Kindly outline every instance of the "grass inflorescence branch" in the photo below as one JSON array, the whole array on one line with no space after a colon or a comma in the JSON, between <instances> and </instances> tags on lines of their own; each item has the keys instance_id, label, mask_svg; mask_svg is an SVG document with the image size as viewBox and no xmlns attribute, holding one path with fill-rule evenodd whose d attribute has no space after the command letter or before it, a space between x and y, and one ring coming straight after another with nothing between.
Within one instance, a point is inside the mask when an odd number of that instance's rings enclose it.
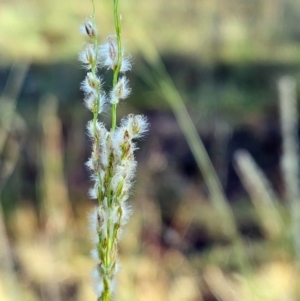
<instances>
[{"instance_id":1,"label":"grass inflorescence branch","mask_svg":"<svg viewBox=\"0 0 300 301\"><path fill-rule=\"evenodd\" d=\"M89 191L90 198L97 200L97 204L90 215L90 227L95 247L90 254L96 261L96 267L93 274L95 281L95 291L99 301L110 301L115 285L115 276L118 270L118 244L124 227L128 220L131 210L127 203L135 174L137 163L133 152L137 149L135 141L144 136L148 128L147 119L142 115L136 115L130 114L121 120L117 127L116 109L119 102L127 98L131 91L128 80L125 73L131 69L130 59L124 56L121 40L121 32L120 17L118 11L118 0L114 0L114 8L115 34L108 36L106 43L98 46L98 33L95 22L95 7L93 2L93 13L91 17L86 19L85 23L81 26L81 32L87 36L88 41L78 58L87 71L86 77L81 84L81 89L84 93L84 102L87 108L92 112L93 118L87 125L87 130L92 142L92 153L86 165L90 169L93 186ZM103 90L103 79L98 75L99 69L111 69L113 73L111 90L107 93ZM107 130L104 123L99 121L99 114L109 109L111 107L112 117L111 129Z\"/></svg>"}]
</instances>

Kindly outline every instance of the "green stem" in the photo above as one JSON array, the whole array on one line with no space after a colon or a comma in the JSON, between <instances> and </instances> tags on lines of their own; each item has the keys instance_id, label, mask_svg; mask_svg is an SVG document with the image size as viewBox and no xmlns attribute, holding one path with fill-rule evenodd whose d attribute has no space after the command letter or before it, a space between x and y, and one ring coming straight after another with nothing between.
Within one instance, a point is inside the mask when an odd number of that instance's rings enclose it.
<instances>
[{"instance_id":1,"label":"green stem","mask_svg":"<svg viewBox=\"0 0 300 301\"><path fill-rule=\"evenodd\" d=\"M116 35L117 39L118 53L117 64L114 70L113 77L113 88L116 86L118 79L121 67L122 57L122 51L121 36L121 32L120 19L118 11L118 0L114 0L114 19ZM117 104L113 104L112 107L112 122L111 131L114 131L116 127L116 116Z\"/></svg>"},{"instance_id":2,"label":"green stem","mask_svg":"<svg viewBox=\"0 0 300 301\"><path fill-rule=\"evenodd\" d=\"M114 0L114 15L115 29L117 38L118 50L118 54L117 65L115 69L113 81L114 86L117 82L118 77L121 67L122 52L121 37L121 30L120 19L118 11L118 0Z\"/></svg>"},{"instance_id":3,"label":"green stem","mask_svg":"<svg viewBox=\"0 0 300 301\"><path fill-rule=\"evenodd\" d=\"M100 301L110 301L110 292L108 287L108 289L106 288L103 293L102 296L97 300Z\"/></svg>"},{"instance_id":4,"label":"green stem","mask_svg":"<svg viewBox=\"0 0 300 301\"><path fill-rule=\"evenodd\" d=\"M94 0L92 0L93 13L92 16L94 20L95 11L95 7Z\"/></svg>"}]
</instances>

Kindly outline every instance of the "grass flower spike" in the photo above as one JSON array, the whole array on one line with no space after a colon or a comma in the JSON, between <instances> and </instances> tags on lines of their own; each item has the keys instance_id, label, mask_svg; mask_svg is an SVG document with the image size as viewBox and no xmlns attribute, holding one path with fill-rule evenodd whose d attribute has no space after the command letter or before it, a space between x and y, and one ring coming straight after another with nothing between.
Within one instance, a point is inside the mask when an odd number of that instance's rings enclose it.
<instances>
[{"instance_id":1,"label":"grass flower spike","mask_svg":"<svg viewBox=\"0 0 300 301\"><path fill-rule=\"evenodd\" d=\"M91 177L93 185L89 192L90 199L97 199L97 204L89 216L90 228L94 248L91 252L91 257L97 262L93 275L95 283L94 288L98 301L110 301L115 285L115 276L119 269L118 254L118 245L124 228L130 216L131 210L127 203L134 179L137 163L135 159L134 152L137 148L135 140L143 137L149 128L145 116L131 114L120 121L120 125L117 128L116 113L118 103L128 97L131 91L128 78L123 74L131 69L130 59L124 57L124 52L122 48L120 18L118 12L118 0L114 0L115 34L108 37L106 44L98 46L97 31L94 21L94 13L80 28L80 32L87 36L88 42L79 56L79 60L87 71L86 76L79 87L84 92L84 104L93 113L93 119L87 123L87 132L92 142L92 153L86 165L91 172ZM106 94L103 90L102 78L97 74L100 68L113 70L113 75L111 85L111 91ZM109 105L111 109L112 119L111 129L107 130L105 124L98 120L99 114L108 109Z\"/></svg>"},{"instance_id":2,"label":"grass flower spike","mask_svg":"<svg viewBox=\"0 0 300 301\"><path fill-rule=\"evenodd\" d=\"M131 65L129 57L125 58L122 50L120 51L119 52L118 45L118 39L116 35L110 35L107 39L107 43L104 44L99 47L99 53L98 51L100 61L102 66L108 68L106 69L110 69L115 70L117 67L119 62L119 58L121 57L120 68L120 72L124 72L132 70L131 69Z\"/></svg>"},{"instance_id":3,"label":"grass flower spike","mask_svg":"<svg viewBox=\"0 0 300 301\"><path fill-rule=\"evenodd\" d=\"M129 88L129 83L128 79L124 76L120 78L115 86L111 92L110 96L110 100L111 104L118 104L120 100L126 99L129 95L131 91L130 86Z\"/></svg>"}]
</instances>

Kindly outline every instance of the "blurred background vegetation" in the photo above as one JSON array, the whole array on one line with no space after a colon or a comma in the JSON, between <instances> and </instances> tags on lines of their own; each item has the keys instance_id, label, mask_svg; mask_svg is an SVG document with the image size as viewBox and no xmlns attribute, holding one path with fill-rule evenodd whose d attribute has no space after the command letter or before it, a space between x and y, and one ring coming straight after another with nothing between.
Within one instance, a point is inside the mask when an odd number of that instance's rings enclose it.
<instances>
[{"instance_id":1,"label":"blurred background vegetation","mask_svg":"<svg viewBox=\"0 0 300 301\"><path fill-rule=\"evenodd\" d=\"M280 162L283 155L280 119L278 81L284 74L292 75L299 88L290 87L290 99L300 88L300 3L296 0L204 0L143 1L120 0L120 8L123 18L123 37L126 49L132 56L134 64L130 79L133 92L129 100L118 108L119 117L131 113L142 113L148 116L151 125L150 134L142 143L137 155L139 163L136 185L130 201L134 210L120 250L122 265L118 281L116 300L228 301L241 300L275 301L300 300L297 237L294 232L298 218L290 213L298 207L290 203ZM93 203L86 198L90 182L84 164L90 153L90 143L85 134L85 124L91 117L83 105L79 85L85 74L77 61L77 55L84 43L78 27L93 9L89 1L59 0L1 0L0 5L0 209L0 301L41 301L94 300L90 276L94 264L89 256L90 244L86 217ZM112 1L95 0L100 42L113 32ZM109 123L111 118L108 113L102 118ZM297 166L297 158L293 157L292 165ZM297 187L298 176L295 171L294 178ZM243 148L247 153L235 152Z\"/></svg>"}]
</instances>

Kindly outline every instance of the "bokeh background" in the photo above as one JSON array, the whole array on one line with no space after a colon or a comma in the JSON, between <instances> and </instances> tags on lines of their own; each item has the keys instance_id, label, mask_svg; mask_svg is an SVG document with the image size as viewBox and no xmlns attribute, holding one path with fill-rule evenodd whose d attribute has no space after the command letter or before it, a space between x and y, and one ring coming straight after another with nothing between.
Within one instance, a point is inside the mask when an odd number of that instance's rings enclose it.
<instances>
[{"instance_id":1,"label":"bokeh background","mask_svg":"<svg viewBox=\"0 0 300 301\"><path fill-rule=\"evenodd\" d=\"M120 247L121 270L119 274L115 300L123 301L175 300L198 301L293 301L300 300L299 283L300 235L297 140L298 132L297 102L300 88L300 2L295 0L198 0L148 1L120 0L124 44L134 63L130 77L132 96L117 109L119 117L132 113L144 113L151 125L148 137L140 142L137 157L139 164L135 186L130 202L134 211ZM0 301L71 301L95 300L91 282L91 271L95 263L89 257L91 243L87 227L87 215L94 203L87 198L89 175L84 165L91 151L85 132L85 124L92 116L83 106L79 85L84 77L84 71L76 59L85 42L79 31L79 26L92 11L91 1L59 0L1 0L0 5L0 223ZM113 31L112 1L95 0L100 43ZM104 89L109 89L110 74L103 72L108 84ZM102 119L109 124L111 115L107 114Z\"/></svg>"}]
</instances>

